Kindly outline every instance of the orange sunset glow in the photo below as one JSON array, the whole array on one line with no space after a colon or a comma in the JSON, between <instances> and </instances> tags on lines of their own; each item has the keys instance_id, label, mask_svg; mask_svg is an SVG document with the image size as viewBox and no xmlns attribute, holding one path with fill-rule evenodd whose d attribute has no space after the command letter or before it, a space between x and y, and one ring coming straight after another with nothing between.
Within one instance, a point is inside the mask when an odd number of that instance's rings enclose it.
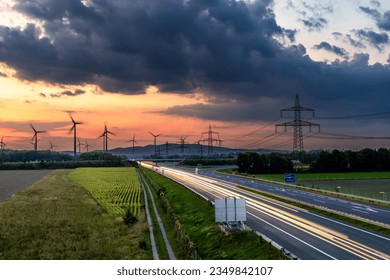
<instances>
[{"instance_id":1,"label":"orange sunset glow","mask_svg":"<svg viewBox=\"0 0 390 280\"><path fill-rule=\"evenodd\" d=\"M124 4L110 3L108 8L98 1L77 1L73 4L38 1L0 0L0 109L0 137L4 138L8 149L31 149L32 130L30 125L47 132L39 134L38 149L48 149L51 142L59 152L72 150L70 111L75 120L84 123L77 128L77 136L99 150L103 146L100 137L105 124L114 134L108 148L129 147L134 133L139 146L152 145L154 140L150 133L162 134L158 139L159 144L179 142L181 136L192 144L204 139L201 135L210 127L219 134L219 144L234 149L275 149L292 150L294 112L280 116L280 110L294 106L295 95L299 94L302 106L315 110L315 117L302 111L301 119L321 126L321 131L313 131L303 126L304 149L353 148L388 146L386 135L389 98L389 55L390 45L388 8L390 4L367 0L359 4L342 1L309 4L278 1L220 1L213 6L195 1L170 1L171 7L159 1L144 1L139 5L131 2ZM291 124L285 129L275 130L275 124Z\"/></svg>"}]
</instances>

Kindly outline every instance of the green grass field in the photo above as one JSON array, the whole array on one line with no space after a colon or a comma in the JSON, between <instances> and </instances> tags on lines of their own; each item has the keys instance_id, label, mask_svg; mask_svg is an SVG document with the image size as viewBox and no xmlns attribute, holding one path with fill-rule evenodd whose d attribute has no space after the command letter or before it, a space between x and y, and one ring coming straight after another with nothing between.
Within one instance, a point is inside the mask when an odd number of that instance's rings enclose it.
<instances>
[{"instance_id":1,"label":"green grass field","mask_svg":"<svg viewBox=\"0 0 390 280\"><path fill-rule=\"evenodd\" d=\"M0 259L70 259L83 260L88 259L152 259L149 242L148 227L143 212L139 215L138 220L132 227L128 227L120 220L107 213L82 187L70 180L68 176L71 171L67 170L59 170L9 199L0 204ZM147 243L146 250L141 245ZM110 176L110 172L105 175Z\"/></svg>"},{"instance_id":2,"label":"green grass field","mask_svg":"<svg viewBox=\"0 0 390 280\"><path fill-rule=\"evenodd\" d=\"M122 167L124 168L79 168L70 174L70 178L76 183L85 188L90 195L108 212L116 216L123 216L128 208L136 216L138 216L140 212L141 189L135 169L135 168Z\"/></svg>"}]
</instances>

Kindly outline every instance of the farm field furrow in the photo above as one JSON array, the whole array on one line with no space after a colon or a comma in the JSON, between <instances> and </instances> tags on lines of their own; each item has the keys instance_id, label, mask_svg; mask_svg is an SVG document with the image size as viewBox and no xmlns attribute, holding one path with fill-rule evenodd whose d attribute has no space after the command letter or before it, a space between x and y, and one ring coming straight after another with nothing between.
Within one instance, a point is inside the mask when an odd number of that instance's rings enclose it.
<instances>
[{"instance_id":1,"label":"farm field furrow","mask_svg":"<svg viewBox=\"0 0 390 280\"><path fill-rule=\"evenodd\" d=\"M138 216L140 212L141 194L141 188L135 169L133 168L123 167L125 168L79 168L70 174L70 178L75 182L85 188L90 195L108 212L116 216L123 216L128 208L134 216Z\"/></svg>"}]
</instances>

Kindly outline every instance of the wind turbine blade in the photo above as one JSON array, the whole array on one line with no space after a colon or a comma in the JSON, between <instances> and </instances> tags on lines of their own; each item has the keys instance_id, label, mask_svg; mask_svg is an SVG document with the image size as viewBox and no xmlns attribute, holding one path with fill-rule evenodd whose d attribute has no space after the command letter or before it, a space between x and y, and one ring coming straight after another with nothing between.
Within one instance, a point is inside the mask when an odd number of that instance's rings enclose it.
<instances>
[{"instance_id":1,"label":"wind turbine blade","mask_svg":"<svg viewBox=\"0 0 390 280\"><path fill-rule=\"evenodd\" d=\"M30 126L35 133L36 131L36 130L34 126L30 123Z\"/></svg>"}]
</instances>

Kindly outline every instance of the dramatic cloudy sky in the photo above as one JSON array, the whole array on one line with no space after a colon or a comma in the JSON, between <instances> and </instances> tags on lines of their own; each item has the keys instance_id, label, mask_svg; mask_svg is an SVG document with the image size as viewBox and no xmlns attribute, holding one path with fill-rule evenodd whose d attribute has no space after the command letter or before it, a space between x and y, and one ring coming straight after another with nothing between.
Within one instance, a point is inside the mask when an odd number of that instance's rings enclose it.
<instances>
[{"instance_id":1,"label":"dramatic cloudy sky","mask_svg":"<svg viewBox=\"0 0 390 280\"><path fill-rule=\"evenodd\" d=\"M294 112L286 112L281 119L280 110L294 106L295 94L299 94L301 105L315 110L315 118L308 112L302 112L303 119L321 125L321 131L304 129L306 148L353 148L389 146L387 139L363 139L364 137L383 138L389 136L390 98L390 2L371 0L294 1L176 0L0 0L0 136L5 136L10 148L30 148L29 140L32 135L28 124L33 123L39 129L49 130L42 138L40 144L43 150L50 141L58 143L59 149L71 149L72 143L67 131L70 127L67 112L72 110L74 118L86 122L80 129L80 137L89 141L98 149L101 145L95 138L100 135L105 121L115 134L111 147L126 146L135 132L141 146L153 142L148 131L164 134L158 141L177 142L179 137L188 136L189 142L196 142L210 124L229 147L274 148L292 149L291 128L285 133L281 128L275 135L275 124L290 122Z\"/></svg>"}]
</instances>

